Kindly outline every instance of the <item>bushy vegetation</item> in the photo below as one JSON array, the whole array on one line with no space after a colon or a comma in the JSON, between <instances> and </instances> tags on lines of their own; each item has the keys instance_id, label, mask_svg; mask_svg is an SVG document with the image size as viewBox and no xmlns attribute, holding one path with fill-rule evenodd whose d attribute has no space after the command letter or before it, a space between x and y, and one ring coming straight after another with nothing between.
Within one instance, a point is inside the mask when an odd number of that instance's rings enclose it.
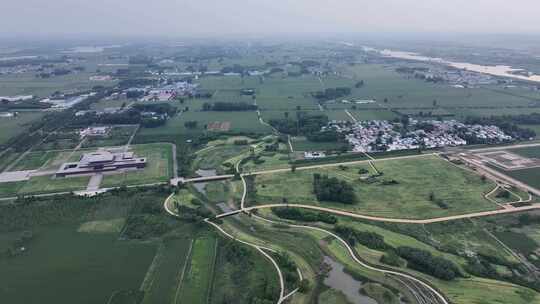
<instances>
[{"instance_id":1,"label":"bushy vegetation","mask_svg":"<svg viewBox=\"0 0 540 304\"><path fill-rule=\"evenodd\" d=\"M355 229L348 226L341 225L337 225L335 228L336 233L344 238L349 243L354 246L357 242L369 248L377 250L387 250L393 248L384 241L384 237L374 232L366 231L360 231Z\"/></svg>"},{"instance_id":2,"label":"bushy vegetation","mask_svg":"<svg viewBox=\"0 0 540 304\"><path fill-rule=\"evenodd\" d=\"M328 117L325 115L311 115L300 111L296 113L296 120L289 117L285 117L281 119L272 119L268 122L279 131L286 134L295 135L302 135L311 136L316 133L320 132L322 126L327 125L328 121Z\"/></svg>"},{"instance_id":3,"label":"bushy vegetation","mask_svg":"<svg viewBox=\"0 0 540 304\"><path fill-rule=\"evenodd\" d=\"M340 180L334 177L331 178L326 175L321 175L317 173L313 175L313 186L314 192L316 196L319 201L329 201L338 202L346 204L353 204L356 200L356 199L353 187L345 181Z\"/></svg>"},{"instance_id":4,"label":"bushy vegetation","mask_svg":"<svg viewBox=\"0 0 540 304\"><path fill-rule=\"evenodd\" d=\"M319 91L312 93L313 97L314 97L320 101L323 101L335 99L350 95L351 93L351 88L345 87L338 87L334 88L328 88L323 91Z\"/></svg>"},{"instance_id":5,"label":"bushy vegetation","mask_svg":"<svg viewBox=\"0 0 540 304\"><path fill-rule=\"evenodd\" d=\"M258 107L256 105L245 103L247 102L217 102L211 103L207 102L203 104L202 109L204 111L253 111L257 110Z\"/></svg>"},{"instance_id":6,"label":"bushy vegetation","mask_svg":"<svg viewBox=\"0 0 540 304\"><path fill-rule=\"evenodd\" d=\"M216 279L210 302L216 304L235 304L276 303L279 292L277 282L268 279L276 277L273 272L267 272L265 267L271 267L266 259L253 250L235 241L229 240L219 242L216 270Z\"/></svg>"},{"instance_id":7,"label":"bushy vegetation","mask_svg":"<svg viewBox=\"0 0 540 304\"><path fill-rule=\"evenodd\" d=\"M282 207L280 208L272 208L272 212L278 216L278 217L293 220L307 222L322 222L330 224L334 224L338 221L337 217L327 213L321 212L306 211L296 208L292 208Z\"/></svg>"},{"instance_id":8,"label":"bushy vegetation","mask_svg":"<svg viewBox=\"0 0 540 304\"><path fill-rule=\"evenodd\" d=\"M451 261L441 257L434 256L428 251L416 248L405 246L401 246L396 249L397 254L408 261L407 266L415 270L426 273L440 279L449 281L461 276L461 273L457 265L456 265Z\"/></svg>"}]
</instances>

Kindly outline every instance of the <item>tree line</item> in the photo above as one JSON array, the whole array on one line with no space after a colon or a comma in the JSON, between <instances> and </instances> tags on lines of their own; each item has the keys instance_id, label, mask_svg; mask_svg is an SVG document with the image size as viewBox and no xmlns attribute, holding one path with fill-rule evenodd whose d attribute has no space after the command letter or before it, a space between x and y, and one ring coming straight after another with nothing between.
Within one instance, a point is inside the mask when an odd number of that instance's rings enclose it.
<instances>
[{"instance_id":1,"label":"tree line","mask_svg":"<svg viewBox=\"0 0 540 304\"><path fill-rule=\"evenodd\" d=\"M254 111L258 109L259 108L255 105L246 103L247 102L215 102L213 103L205 102L202 107L203 112L204 111Z\"/></svg>"}]
</instances>

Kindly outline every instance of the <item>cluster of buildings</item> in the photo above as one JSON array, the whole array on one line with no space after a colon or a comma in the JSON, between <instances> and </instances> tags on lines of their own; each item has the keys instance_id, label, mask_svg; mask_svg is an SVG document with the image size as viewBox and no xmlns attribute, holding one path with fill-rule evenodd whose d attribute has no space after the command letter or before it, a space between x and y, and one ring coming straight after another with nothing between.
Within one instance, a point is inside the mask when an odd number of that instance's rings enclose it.
<instances>
[{"instance_id":1,"label":"cluster of buildings","mask_svg":"<svg viewBox=\"0 0 540 304\"><path fill-rule=\"evenodd\" d=\"M355 123L340 121L332 121L327 126L323 127L323 131L333 129L340 133L345 134L346 141L351 145L354 152L376 152L415 149L437 148L453 146L460 146L468 144L467 139L471 140L487 142L503 142L512 140L511 136L507 135L499 128L495 126L473 125L464 124L454 120L442 121L430 120L432 121L420 121L410 119L406 129L402 123L395 123L383 120L364 121Z\"/></svg>"},{"instance_id":2,"label":"cluster of buildings","mask_svg":"<svg viewBox=\"0 0 540 304\"><path fill-rule=\"evenodd\" d=\"M45 103L47 103L51 105L51 109L56 110L61 110L73 107L75 105L83 101L92 96L96 95L96 93L91 93L87 94L83 94L78 96L66 97L55 97L47 98L40 100L40 102Z\"/></svg>"},{"instance_id":3,"label":"cluster of buildings","mask_svg":"<svg viewBox=\"0 0 540 304\"><path fill-rule=\"evenodd\" d=\"M102 136L103 136L107 135L111 128L110 126L102 126L98 127L89 127L85 129L80 130L79 133L81 139L85 137Z\"/></svg>"},{"instance_id":4,"label":"cluster of buildings","mask_svg":"<svg viewBox=\"0 0 540 304\"><path fill-rule=\"evenodd\" d=\"M135 156L133 152L113 152L105 150L83 154L78 162L72 162L64 163L57 171L55 175L58 177L63 177L77 175L92 174L104 172L112 172L125 169L141 169L145 167L147 162L146 158L140 158Z\"/></svg>"},{"instance_id":5,"label":"cluster of buildings","mask_svg":"<svg viewBox=\"0 0 540 304\"><path fill-rule=\"evenodd\" d=\"M35 97L32 95L17 95L15 96L0 96L0 102L16 102L32 100Z\"/></svg>"},{"instance_id":6,"label":"cluster of buildings","mask_svg":"<svg viewBox=\"0 0 540 304\"><path fill-rule=\"evenodd\" d=\"M192 96L196 94L197 84L194 84L183 81L179 81L172 84L165 85L157 88L129 88L127 92L136 90L141 92L142 91L144 92L144 96L140 100L147 101L169 101L174 99L178 97L187 96Z\"/></svg>"}]
</instances>

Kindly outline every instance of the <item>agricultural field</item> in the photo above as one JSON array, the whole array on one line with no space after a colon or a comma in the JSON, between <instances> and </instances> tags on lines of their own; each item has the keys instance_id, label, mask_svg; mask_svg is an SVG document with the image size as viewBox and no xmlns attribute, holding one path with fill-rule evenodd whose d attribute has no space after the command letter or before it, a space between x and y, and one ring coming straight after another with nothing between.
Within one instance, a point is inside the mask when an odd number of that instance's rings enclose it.
<instances>
[{"instance_id":1,"label":"agricultural field","mask_svg":"<svg viewBox=\"0 0 540 304\"><path fill-rule=\"evenodd\" d=\"M142 304L165 303L180 303L179 295L179 291L182 285L182 281L193 242L191 238L183 238L171 237L165 239L158 249L151 266L148 271L142 286L142 290L144 290L144 296Z\"/></svg>"},{"instance_id":2,"label":"agricultural field","mask_svg":"<svg viewBox=\"0 0 540 304\"><path fill-rule=\"evenodd\" d=\"M408 79L404 76L397 73L392 66L388 67L376 64L363 64L345 68L344 74L352 77L356 80L364 80L364 86L353 90L353 96L360 99L371 99L384 106L405 108L410 107L433 107L433 100L436 100L438 105L443 107L462 106L527 106L531 100L526 98L504 94L487 88L469 89L463 89L455 88L445 85L430 84L426 82L412 78ZM383 101L387 98L387 102Z\"/></svg>"},{"instance_id":3,"label":"agricultural field","mask_svg":"<svg viewBox=\"0 0 540 304\"><path fill-rule=\"evenodd\" d=\"M0 133L0 146L6 143L9 139L18 135L26 131L28 126L32 123L40 119L44 114L43 112L18 112L17 117L10 117L8 118L0 117L0 130L3 130Z\"/></svg>"},{"instance_id":4,"label":"agricultural field","mask_svg":"<svg viewBox=\"0 0 540 304\"><path fill-rule=\"evenodd\" d=\"M373 169L366 164L351 166L345 168L333 167L327 167L319 169L299 170L292 172L259 175L255 178L256 194L256 203L261 204L281 202L285 198L291 203L311 204L326 207L352 211L359 213L387 217L416 218L427 218L498 209L496 205L483 198L483 194L493 189L494 183L487 181L482 181L480 177L462 169L458 168L444 160L435 156L426 155L421 157L397 160L382 160L374 162L376 167L383 175L376 178L372 181L361 181L357 170L363 168L374 174ZM358 202L352 204L345 204L329 202L319 202L313 194L313 173L326 174L330 177L336 177L347 182L353 187ZM383 181L395 180L389 185Z\"/></svg>"},{"instance_id":5,"label":"agricultural field","mask_svg":"<svg viewBox=\"0 0 540 304\"><path fill-rule=\"evenodd\" d=\"M540 147L525 147L527 148L522 148L512 149L508 150L511 152L519 155L524 157L531 158L540 158Z\"/></svg>"},{"instance_id":6,"label":"agricultural field","mask_svg":"<svg viewBox=\"0 0 540 304\"><path fill-rule=\"evenodd\" d=\"M229 131L233 132L256 133L270 133L270 128L260 123L256 112L218 112L188 111L178 115L168 120L166 125L155 128L144 128L139 131L138 136L155 136L166 135L171 136L183 134L187 136L209 132L224 132ZM197 121L197 127L189 130L184 124L189 121Z\"/></svg>"},{"instance_id":7,"label":"agricultural field","mask_svg":"<svg viewBox=\"0 0 540 304\"><path fill-rule=\"evenodd\" d=\"M217 241L215 237L209 236L204 237L199 237L194 240L191 258L185 272L179 298L181 303L203 303L207 302L211 291L212 279L214 273L214 269Z\"/></svg>"},{"instance_id":8,"label":"agricultural field","mask_svg":"<svg viewBox=\"0 0 540 304\"><path fill-rule=\"evenodd\" d=\"M46 227L34 231L34 237L27 246L27 252L23 255L11 259L7 258L0 258L0 265L2 269L0 279L3 283L4 288L0 289L0 297L5 301L16 304L47 303L106 303L109 298L115 291L124 290L137 290L152 259L155 249L154 244L135 243L127 241L117 241L117 235L108 233L100 234L78 233L76 227L71 226ZM63 292L58 292L58 285L63 286ZM92 292L88 292L88 286L92 286Z\"/></svg>"},{"instance_id":9,"label":"agricultural field","mask_svg":"<svg viewBox=\"0 0 540 304\"><path fill-rule=\"evenodd\" d=\"M507 175L523 182L531 186L536 188L540 188L540 168L536 167L538 168L532 168L516 170L508 171L502 171Z\"/></svg>"},{"instance_id":10,"label":"agricultural field","mask_svg":"<svg viewBox=\"0 0 540 304\"><path fill-rule=\"evenodd\" d=\"M88 78L93 75L90 73L85 72L81 73L52 77L47 79L35 77L35 74L26 73L4 76L0 76L0 96L21 95L35 95L44 98L59 90L65 91L78 90L83 91L91 89L94 84Z\"/></svg>"}]
</instances>

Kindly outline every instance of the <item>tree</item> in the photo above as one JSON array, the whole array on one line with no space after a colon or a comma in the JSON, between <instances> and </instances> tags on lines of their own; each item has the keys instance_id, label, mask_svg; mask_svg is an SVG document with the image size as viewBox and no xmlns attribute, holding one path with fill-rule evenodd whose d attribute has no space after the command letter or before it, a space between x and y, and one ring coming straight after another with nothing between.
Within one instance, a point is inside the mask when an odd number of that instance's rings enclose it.
<instances>
[{"instance_id":1,"label":"tree","mask_svg":"<svg viewBox=\"0 0 540 304\"><path fill-rule=\"evenodd\" d=\"M299 287L298 291L301 293L305 293L309 291L310 289L310 284L308 280L306 279L302 279L299 283Z\"/></svg>"}]
</instances>

